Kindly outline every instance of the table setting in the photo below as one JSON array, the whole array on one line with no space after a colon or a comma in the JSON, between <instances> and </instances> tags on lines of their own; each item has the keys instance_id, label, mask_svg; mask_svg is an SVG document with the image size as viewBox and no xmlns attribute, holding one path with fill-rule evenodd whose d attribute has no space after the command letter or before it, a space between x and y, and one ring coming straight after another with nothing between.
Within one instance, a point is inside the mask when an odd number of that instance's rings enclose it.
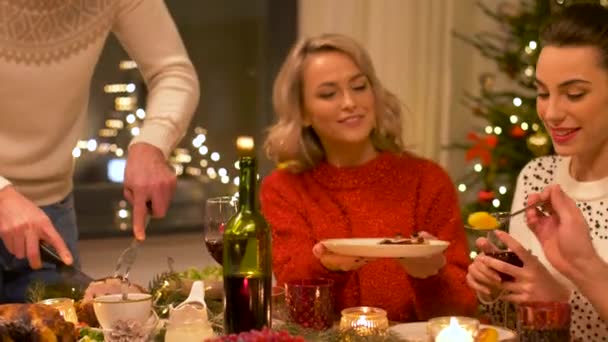
<instances>
[{"instance_id":1,"label":"table setting","mask_svg":"<svg viewBox=\"0 0 608 342\"><path fill-rule=\"evenodd\" d=\"M223 289L221 266L212 266L201 269L193 268L178 271L174 270L172 260L168 258L168 270L160 273L151 280L147 288L136 284L129 284L125 287L124 274L94 281L80 294L64 292L65 297L43 298L52 295L58 296L60 292L51 292L52 288L33 288L31 300L34 304L51 306L58 310L65 321L72 323L77 334L75 341L91 342L96 341L227 341L229 337L223 335ZM409 323L389 322L383 309L366 306L347 308L338 313L334 312L334 301L332 293L333 280L318 278L295 281L272 287L272 328L261 331L244 333L241 340L246 341L261 337L282 336L280 341L427 341L438 324L450 334L458 334L453 325L439 324L437 320ZM502 328L478 324L470 325L463 317L456 317L456 326L462 328L472 338L484 331L495 330L496 339L470 339L470 341L512 341L514 333ZM425 244L413 244L380 244L389 253L412 253L403 251ZM369 247L372 240L364 241L358 238L352 245L365 255L369 255L366 251L378 252L376 247ZM185 311L182 303L200 303ZM447 243L439 243L436 250L440 252L446 247ZM402 238L386 238L391 242L404 242ZM189 334L196 337L192 339L183 338ZM374 245L382 241L373 240ZM182 310L189 313L179 314Z\"/></svg>"},{"instance_id":2,"label":"table setting","mask_svg":"<svg viewBox=\"0 0 608 342\"><path fill-rule=\"evenodd\" d=\"M96 296L92 303L95 318L98 325L85 323L87 301L82 298L32 298L36 303L54 307L59 311L65 321L73 323L78 333L77 341L89 342L96 341L164 341L189 341L184 339L171 339L171 327L181 326L190 331L197 331L197 340L204 341L203 335L210 341L229 341L223 334L223 318L221 266L215 266L202 269L191 268L183 271L169 270L158 274L145 289L132 283L126 300L122 299L120 280L112 277L92 282L91 288L106 286L105 291L118 290L117 294ZM399 341L415 342L468 341L474 342L517 341L517 335L514 331L501 327L484 324L474 317L438 317L424 322L389 322L383 309L366 306L347 308L335 315L330 288L333 284L331 280L319 278L303 280L273 287L272 306L272 329L249 333L251 340L283 334L283 340L316 341ZM171 314L182 302L192 302L192 296L196 297L198 292L199 302L204 301L204 314L200 314L198 331L192 324L193 320L182 318L171 323ZM112 326L111 322L121 318L142 323L135 325ZM248 341L247 334L243 334L243 341Z\"/></svg>"},{"instance_id":3,"label":"table setting","mask_svg":"<svg viewBox=\"0 0 608 342\"><path fill-rule=\"evenodd\" d=\"M562 303L535 303L517 306L517 332L504 327L486 324L482 317L443 316L417 322L396 322L388 320L386 311L382 308L367 306L348 307L336 313L333 290L334 280L321 278L301 279L272 287L270 326L258 330L244 331L237 334L226 334L224 330L224 290L222 266L192 267L185 270L175 270L171 258L167 257L167 270L158 273L146 287L131 283L128 278L129 271L136 258L140 242L128 245L119 258L114 276L93 280L79 269L65 268L65 285L59 288L39 283L30 288L30 301L34 304L9 304L27 306L30 311L41 306L52 307L60 314L53 318L66 336L62 341L98 342L105 341L163 341L170 342L207 341L211 342L234 341L334 341L477 342L518 342L523 335L532 338L551 333L558 337L568 335L570 306ZM328 250L345 255L369 258L425 257L441 253L449 246L449 242L415 236L406 237L328 239L322 241ZM206 207L209 220L204 233L206 245L217 255L221 254L222 234L226 222L236 209L234 200L223 198ZM489 236L500 226L501 218L479 214L469 222L468 229L474 229L484 236ZM48 246L44 246L43 254L57 262L58 258Z\"/></svg>"}]
</instances>

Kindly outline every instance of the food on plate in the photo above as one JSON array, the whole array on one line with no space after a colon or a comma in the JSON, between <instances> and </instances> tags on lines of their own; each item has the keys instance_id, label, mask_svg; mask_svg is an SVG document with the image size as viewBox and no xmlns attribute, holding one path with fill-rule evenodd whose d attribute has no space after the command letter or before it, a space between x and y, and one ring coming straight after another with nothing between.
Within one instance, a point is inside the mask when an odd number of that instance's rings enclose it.
<instances>
[{"instance_id":1,"label":"food on plate","mask_svg":"<svg viewBox=\"0 0 608 342\"><path fill-rule=\"evenodd\" d=\"M252 330L248 332L243 332L239 334L233 334L205 340L205 342L227 342L231 341L246 342L265 341L288 342L305 342L304 338L300 336L294 336L290 335L287 331L275 331L265 328L260 331Z\"/></svg>"},{"instance_id":2,"label":"food on plate","mask_svg":"<svg viewBox=\"0 0 608 342\"><path fill-rule=\"evenodd\" d=\"M79 322L83 322L92 327L100 327L93 308L93 299L98 296L122 293L122 288L123 284L121 278L111 277L107 277L91 282L85 291L83 299L75 304L77 314ZM128 283L127 285L127 293L147 293L147 291L142 287L136 284Z\"/></svg>"},{"instance_id":3,"label":"food on plate","mask_svg":"<svg viewBox=\"0 0 608 342\"><path fill-rule=\"evenodd\" d=\"M102 331L98 329L87 327L81 327L79 331L79 342L104 342L104 336Z\"/></svg>"},{"instance_id":4,"label":"food on plate","mask_svg":"<svg viewBox=\"0 0 608 342\"><path fill-rule=\"evenodd\" d=\"M484 328L480 329L475 339L475 342L499 342L499 335L497 330L493 328Z\"/></svg>"},{"instance_id":5,"label":"food on plate","mask_svg":"<svg viewBox=\"0 0 608 342\"><path fill-rule=\"evenodd\" d=\"M469 215L467 222L470 227L474 229L485 230L490 230L499 228L500 224L496 217L487 212L482 211L476 212Z\"/></svg>"},{"instance_id":6,"label":"food on plate","mask_svg":"<svg viewBox=\"0 0 608 342\"><path fill-rule=\"evenodd\" d=\"M208 266L200 270L199 268L191 267L184 271L179 274L182 278L194 280L215 281L222 281L223 277L223 271L221 266Z\"/></svg>"},{"instance_id":7,"label":"food on plate","mask_svg":"<svg viewBox=\"0 0 608 342\"><path fill-rule=\"evenodd\" d=\"M205 284L205 293L206 297L214 299L219 299L223 298L223 270L221 266L208 266L201 269L191 267L184 271L179 273L179 276L182 282L182 294L189 295L193 282L197 280L203 280Z\"/></svg>"},{"instance_id":8,"label":"food on plate","mask_svg":"<svg viewBox=\"0 0 608 342\"><path fill-rule=\"evenodd\" d=\"M427 242L423 237L416 234L409 238L402 238L386 239L382 240L377 244L386 245L418 245L427 243Z\"/></svg>"},{"instance_id":9,"label":"food on plate","mask_svg":"<svg viewBox=\"0 0 608 342\"><path fill-rule=\"evenodd\" d=\"M60 314L58 310L50 306L42 304L4 304L0 306L0 341L7 342L15 341L66 342L77 341L77 333L74 324L70 322L66 322Z\"/></svg>"}]
</instances>

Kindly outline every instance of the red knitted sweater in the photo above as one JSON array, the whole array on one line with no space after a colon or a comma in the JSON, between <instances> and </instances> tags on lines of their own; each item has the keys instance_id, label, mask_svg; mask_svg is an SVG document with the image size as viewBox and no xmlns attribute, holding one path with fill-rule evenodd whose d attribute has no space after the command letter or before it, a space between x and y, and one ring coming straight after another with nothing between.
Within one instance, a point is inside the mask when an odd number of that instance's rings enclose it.
<instances>
[{"instance_id":1,"label":"red knitted sweater","mask_svg":"<svg viewBox=\"0 0 608 342\"><path fill-rule=\"evenodd\" d=\"M473 315L476 308L475 294L466 285L465 278L469 262L467 245L454 187L448 175L435 163L406 154L383 153L375 159L361 166L348 168L337 168L325 162L306 172L295 174L285 170L277 170L264 179L261 189L261 204L263 213L272 228L273 246L273 270L279 284L292 280L316 277L328 277L334 279L336 286L336 310L354 306L367 305L386 309L390 320L401 321L418 321L441 315ZM333 272L324 268L312 253L313 246L322 239L352 237L392 237L398 234L408 236L423 229L436 237L452 242L446 251L447 264L437 275L424 279L411 278L395 259L380 259L351 272Z\"/></svg>"}]
</instances>

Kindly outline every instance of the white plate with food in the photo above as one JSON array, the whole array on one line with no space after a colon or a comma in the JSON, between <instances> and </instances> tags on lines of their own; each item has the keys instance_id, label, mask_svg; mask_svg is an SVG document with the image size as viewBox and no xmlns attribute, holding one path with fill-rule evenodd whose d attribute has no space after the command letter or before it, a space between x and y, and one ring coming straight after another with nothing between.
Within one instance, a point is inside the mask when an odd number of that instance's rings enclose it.
<instances>
[{"instance_id":1,"label":"white plate with food","mask_svg":"<svg viewBox=\"0 0 608 342\"><path fill-rule=\"evenodd\" d=\"M396 334L401 338L408 342L427 342L429 338L427 332L427 322L415 322L411 323L405 323L396 325L389 328L389 330ZM498 334L498 341L505 342L516 341L516 333L507 329L495 326L481 324L479 329L494 329Z\"/></svg>"},{"instance_id":2,"label":"white plate with food","mask_svg":"<svg viewBox=\"0 0 608 342\"><path fill-rule=\"evenodd\" d=\"M416 238L397 239L387 238L344 238L340 239L328 239L321 241L325 247L333 253L358 257L381 258L427 257L433 255L443 252L448 247L449 242L440 240Z\"/></svg>"}]
</instances>

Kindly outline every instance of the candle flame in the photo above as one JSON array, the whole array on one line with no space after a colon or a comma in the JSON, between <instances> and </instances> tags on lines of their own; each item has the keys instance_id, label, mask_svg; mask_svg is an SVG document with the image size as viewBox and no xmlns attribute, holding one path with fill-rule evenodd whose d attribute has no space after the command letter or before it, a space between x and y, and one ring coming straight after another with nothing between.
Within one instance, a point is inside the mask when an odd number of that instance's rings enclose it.
<instances>
[{"instance_id":1,"label":"candle flame","mask_svg":"<svg viewBox=\"0 0 608 342\"><path fill-rule=\"evenodd\" d=\"M369 323L372 323L368 321L365 315L361 315L355 323L355 326L360 327L370 327L371 324Z\"/></svg>"},{"instance_id":2,"label":"candle flame","mask_svg":"<svg viewBox=\"0 0 608 342\"><path fill-rule=\"evenodd\" d=\"M470 332L469 332L460 326L457 319L455 317L451 317L449 326L439 332L435 339L435 342L448 342L446 341L455 342L473 342L473 338Z\"/></svg>"}]
</instances>

